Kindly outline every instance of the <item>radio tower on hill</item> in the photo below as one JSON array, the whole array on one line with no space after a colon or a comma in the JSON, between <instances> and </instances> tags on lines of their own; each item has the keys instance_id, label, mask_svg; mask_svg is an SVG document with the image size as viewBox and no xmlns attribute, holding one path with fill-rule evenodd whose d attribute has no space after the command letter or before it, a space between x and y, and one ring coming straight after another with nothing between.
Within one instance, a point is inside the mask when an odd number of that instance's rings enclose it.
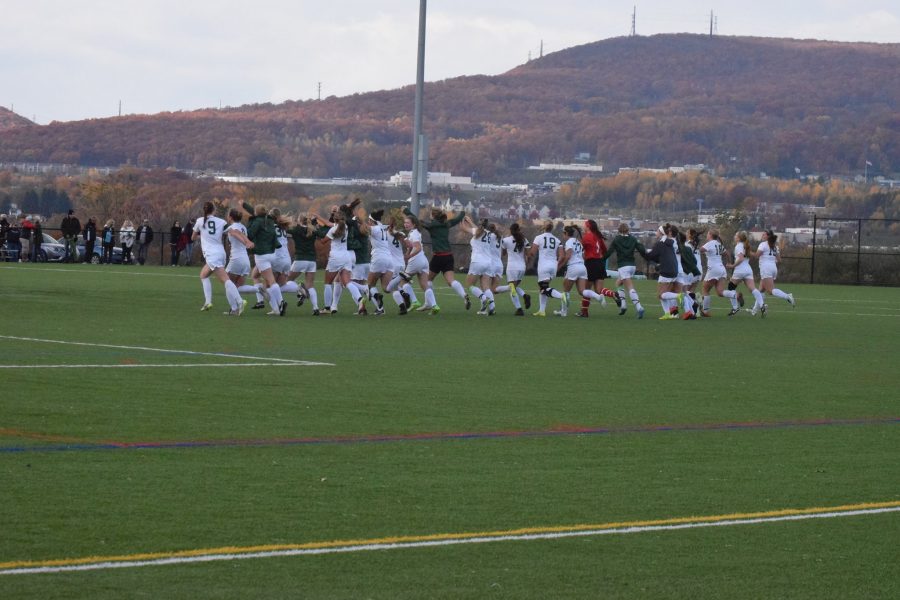
<instances>
[{"instance_id":1,"label":"radio tower on hill","mask_svg":"<svg viewBox=\"0 0 900 600\"><path fill-rule=\"evenodd\" d=\"M636 5L635 5L633 10L630 36L635 38L636 34Z\"/></svg>"}]
</instances>

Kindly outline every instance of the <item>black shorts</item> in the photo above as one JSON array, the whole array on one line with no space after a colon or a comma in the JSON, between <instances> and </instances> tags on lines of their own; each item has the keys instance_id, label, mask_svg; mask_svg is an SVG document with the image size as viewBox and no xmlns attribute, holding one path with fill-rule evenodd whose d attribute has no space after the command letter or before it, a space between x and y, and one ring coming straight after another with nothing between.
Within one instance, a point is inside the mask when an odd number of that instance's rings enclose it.
<instances>
[{"instance_id":1,"label":"black shorts","mask_svg":"<svg viewBox=\"0 0 900 600\"><path fill-rule=\"evenodd\" d=\"M454 270L454 258L452 254L439 254L432 257L429 263L429 270L434 273L443 273L448 271L453 272Z\"/></svg>"},{"instance_id":2,"label":"black shorts","mask_svg":"<svg viewBox=\"0 0 900 600\"><path fill-rule=\"evenodd\" d=\"M587 273L587 280L592 282L605 279L608 277L603 260L597 258L593 258L584 260Z\"/></svg>"}]
</instances>

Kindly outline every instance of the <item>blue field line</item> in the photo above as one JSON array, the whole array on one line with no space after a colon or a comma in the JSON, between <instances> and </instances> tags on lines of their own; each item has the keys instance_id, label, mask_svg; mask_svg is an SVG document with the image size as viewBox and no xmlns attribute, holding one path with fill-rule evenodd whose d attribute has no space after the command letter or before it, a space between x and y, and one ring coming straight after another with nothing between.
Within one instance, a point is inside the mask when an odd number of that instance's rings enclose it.
<instances>
[{"instance_id":1,"label":"blue field line","mask_svg":"<svg viewBox=\"0 0 900 600\"><path fill-rule=\"evenodd\" d=\"M876 425L892 425L900 423L900 417L826 420L798 420L771 422L735 422L731 423L650 425L639 426L479 432L451 432L321 437L261 439L189 440L184 441L73 443L48 445L20 446L0 446L0 454L119 450L146 450L257 447L279 447L313 445L347 445L425 441L479 440L517 438L557 437L567 436L729 431Z\"/></svg>"}]
</instances>

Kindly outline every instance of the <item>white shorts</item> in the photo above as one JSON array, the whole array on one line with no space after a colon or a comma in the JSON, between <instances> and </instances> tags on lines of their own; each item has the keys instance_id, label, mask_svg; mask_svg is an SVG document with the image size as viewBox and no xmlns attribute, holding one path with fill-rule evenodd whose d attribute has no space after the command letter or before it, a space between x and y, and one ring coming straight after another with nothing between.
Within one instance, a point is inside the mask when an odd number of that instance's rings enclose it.
<instances>
[{"instance_id":1,"label":"white shorts","mask_svg":"<svg viewBox=\"0 0 900 600\"><path fill-rule=\"evenodd\" d=\"M392 256L393 266L392 272L399 273L405 269L405 263L402 259L398 259Z\"/></svg>"},{"instance_id":2,"label":"white shorts","mask_svg":"<svg viewBox=\"0 0 900 600\"><path fill-rule=\"evenodd\" d=\"M272 268L274 272L281 273L290 273L291 263L290 258L285 256L276 254L275 260L272 263Z\"/></svg>"},{"instance_id":3,"label":"white shorts","mask_svg":"<svg viewBox=\"0 0 900 600\"><path fill-rule=\"evenodd\" d=\"M224 250L220 251L203 252L205 262L210 269L214 270L218 268L224 268L226 264L226 256Z\"/></svg>"},{"instance_id":4,"label":"white shorts","mask_svg":"<svg viewBox=\"0 0 900 600\"><path fill-rule=\"evenodd\" d=\"M363 263L361 264L356 264L353 266L351 279L359 281L366 281L368 277L370 270L370 263Z\"/></svg>"},{"instance_id":5,"label":"white shorts","mask_svg":"<svg viewBox=\"0 0 900 600\"><path fill-rule=\"evenodd\" d=\"M497 260L492 261L492 270L491 275L494 277L502 277L504 271L502 261L499 259L495 259Z\"/></svg>"},{"instance_id":6,"label":"white shorts","mask_svg":"<svg viewBox=\"0 0 900 600\"><path fill-rule=\"evenodd\" d=\"M249 257L243 256L239 256L237 257L232 257L229 261L226 267L226 272L241 276L246 276L250 274L251 270Z\"/></svg>"},{"instance_id":7,"label":"white shorts","mask_svg":"<svg viewBox=\"0 0 900 600\"><path fill-rule=\"evenodd\" d=\"M386 273L393 273L395 270L395 265L393 259L390 257L377 256L373 258L369 268L370 273L375 273L379 274Z\"/></svg>"},{"instance_id":8,"label":"white shorts","mask_svg":"<svg viewBox=\"0 0 900 600\"><path fill-rule=\"evenodd\" d=\"M636 266L624 266L618 268L618 271L616 277L622 280L632 279L636 271ZM608 275L609 273L612 278L611 272L608 271Z\"/></svg>"},{"instance_id":9,"label":"white shorts","mask_svg":"<svg viewBox=\"0 0 900 600\"><path fill-rule=\"evenodd\" d=\"M760 265L760 279L777 279L777 266L771 265Z\"/></svg>"},{"instance_id":10,"label":"white shorts","mask_svg":"<svg viewBox=\"0 0 900 600\"><path fill-rule=\"evenodd\" d=\"M479 261L475 261L470 263L468 271L468 275L479 276L493 276L493 266L492 262Z\"/></svg>"},{"instance_id":11,"label":"white shorts","mask_svg":"<svg viewBox=\"0 0 900 600\"><path fill-rule=\"evenodd\" d=\"M574 281L580 279L587 279L587 271L585 265L582 263L578 264L572 265L567 266L565 277L566 280L570 280Z\"/></svg>"},{"instance_id":12,"label":"white shorts","mask_svg":"<svg viewBox=\"0 0 900 600\"><path fill-rule=\"evenodd\" d=\"M732 279L743 280L748 279L753 279L753 273L752 269L749 264L745 261L738 266L733 272Z\"/></svg>"},{"instance_id":13,"label":"white shorts","mask_svg":"<svg viewBox=\"0 0 900 600\"><path fill-rule=\"evenodd\" d=\"M547 281L551 280L556 276L557 270L557 264L544 263L544 264L539 263L538 268L538 281Z\"/></svg>"},{"instance_id":14,"label":"white shorts","mask_svg":"<svg viewBox=\"0 0 900 600\"><path fill-rule=\"evenodd\" d=\"M523 279L525 274L525 269L514 268L514 269L507 268L506 273L506 278L507 282L514 282L519 281Z\"/></svg>"},{"instance_id":15,"label":"white shorts","mask_svg":"<svg viewBox=\"0 0 900 600\"><path fill-rule=\"evenodd\" d=\"M277 259L277 256L273 253L269 254L261 255L255 255L255 265L259 272L262 272L267 270L272 269L273 262Z\"/></svg>"},{"instance_id":16,"label":"white shorts","mask_svg":"<svg viewBox=\"0 0 900 600\"><path fill-rule=\"evenodd\" d=\"M727 279L727 273L724 266L717 266L713 267L709 267L704 278L704 281L721 280Z\"/></svg>"},{"instance_id":17,"label":"white shorts","mask_svg":"<svg viewBox=\"0 0 900 600\"><path fill-rule=\"evenodd\" d=\"M352 271L354 265L355 257L354 252L341 252L337 253L330 253L326 267L326 271L336 273L343 270Z\"/></svg>"},{"instance_id":18,"label":"white shorts","mask_svg":"<svg viewBox=\"0 0 900 600\"><path fill-rule=\"evenodd\" d=\"M429 269L428 260L423 252L419 252L406 264L406 273L411 274L428 273Z\"/></svg>"},{"instance_id":19,"label":"white shorts","mask_svg":"<svg viewBox=\"0 0 900 600\"><path fill-rule=\"evenodd\" d=\"M293 273L315 273L317 269L316 261L305 261L295 260L292 264L290 270Z\"/></svg>"},{"instance_id":20,"label":"white shorts","mask_svg":"<svg viewBox=\"0 0 900 600\"><path fill-rule=\"evenodd\" d=\"M658 282L663 284L668 283L674 283L678 281L678 277L677 276L673 278L661 276L658 278Z\"/></svg>"},{"instance_id":21,"label":"white shorts","mask_svg":"<svg viewBox=\"0 0 900 600\"><path fill-rule=\"evenodd\" d=\"M694 276L689 273L679 273L677 280L681 285L691 285L694 280Z\"/></svg>"}]
</instances>

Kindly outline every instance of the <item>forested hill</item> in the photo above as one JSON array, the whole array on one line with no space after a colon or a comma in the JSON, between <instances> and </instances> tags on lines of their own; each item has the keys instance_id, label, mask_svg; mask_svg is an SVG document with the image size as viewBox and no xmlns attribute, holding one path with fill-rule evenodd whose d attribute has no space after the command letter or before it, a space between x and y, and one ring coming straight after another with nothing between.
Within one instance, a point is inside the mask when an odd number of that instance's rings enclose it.
<instances>
[{"instance_id":1,"label":"forested hill","mask_svg":"<svg viewBox=\"0 0 900 600\"><path fill-rule=\"evenodd\" d=\"M744 171L790 176L796 167L808 172L847 174L863 170L866 160L874 164L869 172L894 173L900 170L900 44L868 44L679 34L604 40L550 54L497 76L468 76L426 84L425 129L430 141L431 169L490 177L499 171L544 162L569 162L576 153L585 152L610 169L622 166L664 166L700 163ZM323 100L83 121L0 131L0 159L105 165L215 169L264 175L323 176L384 175L410 168L414 86L397 89Z\"/></svg>"},{"instance_id":2,"label":"forested hill","mask_svg":"<svg viewBox=\"0 0 900 600\"><path fill-rule=\"evenodd\" d=\"M0 131L32 124L31 121L5 108L0 107Z\"/></svg>"}]
</instances>

